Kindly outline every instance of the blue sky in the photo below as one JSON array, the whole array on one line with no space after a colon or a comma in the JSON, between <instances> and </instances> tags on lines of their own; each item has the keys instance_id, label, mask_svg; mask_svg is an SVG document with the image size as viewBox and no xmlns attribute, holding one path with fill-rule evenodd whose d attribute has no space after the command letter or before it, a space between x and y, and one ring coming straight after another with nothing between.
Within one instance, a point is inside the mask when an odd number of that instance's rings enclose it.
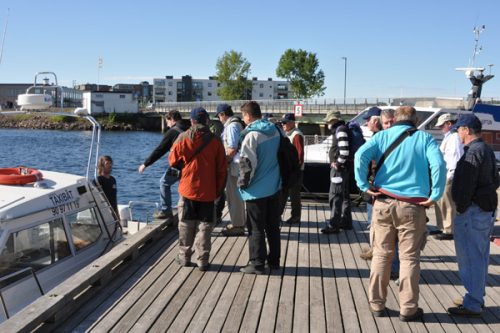
<instances>
[{"instance_id":1,"label":"blue sky","mask_svg":"<svg viewBox=\"0 0 500 333\"><path fill-rule=\"evenodd\" d=\"M155 1L151 0L133 1L88 0L84 1L54 0L48 1L0 0L0 30L3 34L8 8L10 12L2 62L0 66L0 83L31 83L37 71L54 71L62 84L97 82L97 63L100 56L104 63L100 75L100 84L131 83L172 75L179 77L187 74L197 78L205 78L215 74L215 62L224 52L232 49L242 53L251 64L251 76L277 79L275 71L280 57L287 48L302 49L316 53L325 74L326 98L343 98L344 62L341 57L347 57L347 98L429 96L464 97L471 86L465 76L453 68L467 66L473 50L474 40L473 27L484 24L487 28L481 35L482 52L477 56L476 65L487 67L491 63L493 75L500 69L500 0L421 0L417 1L393 0L353 0L349 1L325 0L266 0L243 1L227 0ZM483 97L500 97L500 78L495 78L483 88Z\"/></svg>"}]
</instances>

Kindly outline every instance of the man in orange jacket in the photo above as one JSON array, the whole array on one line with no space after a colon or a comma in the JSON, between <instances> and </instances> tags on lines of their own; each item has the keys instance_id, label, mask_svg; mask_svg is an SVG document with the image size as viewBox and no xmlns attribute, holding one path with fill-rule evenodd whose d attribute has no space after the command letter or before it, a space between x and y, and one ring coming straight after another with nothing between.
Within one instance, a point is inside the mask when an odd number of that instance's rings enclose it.
<instances>
[{"instance_id":1,"label":"man in orange jacket","mask_svg":"<svg viewBox=\"0 0 500 333\"><path fill-rule=\"evenodd\" d=\"M208 115L205 109L199 107L191 110L191 121L192 125L190 129L180 134L171 150L169 157L169 162L171 166L182 170L178 189L180 196L178 205L179 227L179 254L176 261L183 266L191 266L191 259L193 244L196 250L198 268L202 271L206 271L209 266L209 257L211 246L211 232L214 226L214 202L221 194L224 188L227 171L224 148L221 142L211 132L207 125Z\"/></svg>"}]
</instances>

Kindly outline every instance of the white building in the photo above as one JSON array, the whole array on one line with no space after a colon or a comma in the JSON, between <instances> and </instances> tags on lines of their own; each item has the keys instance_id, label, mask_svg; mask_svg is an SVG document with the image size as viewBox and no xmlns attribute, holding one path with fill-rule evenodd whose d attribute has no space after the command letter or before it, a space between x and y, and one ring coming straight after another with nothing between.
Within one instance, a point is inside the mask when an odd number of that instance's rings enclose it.
<instances>
[{"instance_id":1,"label":"white building","mask_svg":"<svg viewBox=\"0 0 500 333\"><path fill-rule=\"evenodd\" d=\"M134 97L132 93L104 92L83 92L83 99L82 103L84 108L88 110L90 114L113 113L139 113L138 101Z\"/></svg>"},{"instance_id":2,"label":"white building","mask_svg":"<svg viewBox=\"0 0 500 333\"><path fill-rule=\"evenodd\" d=\"M195 101L218 101L221 99L217 94L217 89L221 86L214 76L207 79L194 79L190 76L186 75L181 78L173 78L173 76L167 76L164 78L158 78L153 80L153 103L172 102ZM274 81L270 78L266 80L258 80L255 76L252 80L252 89L250 98L254 100L287 99L291 97L288 89L290 84L285 81Z\"/></svg>"}]
</instances>

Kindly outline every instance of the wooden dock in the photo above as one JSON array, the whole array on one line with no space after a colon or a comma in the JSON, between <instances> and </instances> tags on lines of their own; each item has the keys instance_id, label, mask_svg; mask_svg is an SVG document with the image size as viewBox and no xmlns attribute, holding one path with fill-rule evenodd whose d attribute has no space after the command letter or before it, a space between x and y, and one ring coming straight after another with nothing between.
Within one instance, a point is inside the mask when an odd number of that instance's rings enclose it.
<instances>
[{"instance_id":1,"label":"wooden dock","mask_svg":"<svg viewBox=\"0 0 500 333\"><path fill-rule=\"evenodd\" d=\"M248 262L247 237L224 237L220 233L224 225L218 226L213 233L210 271L200 272L197 268L181 267L174 261L177 251L177 232L172 230L164 234L159 241L153 243L139 256L116 274L103 286L97 286L98 291L80 301L78 309L68 316L55 316L53 322L40 325L38 331L85 332L221 332L433 332L500 332L500 247L491 244L491 261L485 300L486 306L481 319L452 318L446 312L453 300L463 295L464 291L458 275L453 241L438 241L430 237L422 255L421 268L420 306L425 311L424 322L403 323L399 321L398 288L393 281L390 282L387 304L389 317L374 318L368 309L369 263L358 256L369 241L364 207L353 209L354 230L334 235L322 235L319 230L329 216L328 204L309 202L303 204L302 222L298 225L283 225L281 230L282 242L281 270L261 276L240 274L239 267ZM20 319L16 316L7 322ZM433 208L429 212L432 221ZM284 218L289 215L289 206Z\"/></svg>"}]
</instances>

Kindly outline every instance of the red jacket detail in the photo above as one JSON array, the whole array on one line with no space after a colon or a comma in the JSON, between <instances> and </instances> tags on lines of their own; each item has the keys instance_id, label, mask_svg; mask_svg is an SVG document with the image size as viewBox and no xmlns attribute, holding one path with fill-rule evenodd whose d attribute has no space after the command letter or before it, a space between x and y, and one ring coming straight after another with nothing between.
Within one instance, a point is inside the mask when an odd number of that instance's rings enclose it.
<instances>
[{"instance_id":1,"label":"red jacket detail","mask_svg":"<svg viewBox=\"0 0 500 333\"><path fill-rule=\"evenodd\" d=\"M180 195L191 200L206 202L214 201L222 192L225 186L227 169L226 165L225 152L221 141L210 133L207 126L194 125L187 131L180 134L170 151L169 158L169 163L174 167L180 163L184 165L179 183L178 190ZM203 141L202 135L211 135L213 139L193 158L191 158ZM186 165L186 159L191 159Z\"/></svg>"}]
</instances>

